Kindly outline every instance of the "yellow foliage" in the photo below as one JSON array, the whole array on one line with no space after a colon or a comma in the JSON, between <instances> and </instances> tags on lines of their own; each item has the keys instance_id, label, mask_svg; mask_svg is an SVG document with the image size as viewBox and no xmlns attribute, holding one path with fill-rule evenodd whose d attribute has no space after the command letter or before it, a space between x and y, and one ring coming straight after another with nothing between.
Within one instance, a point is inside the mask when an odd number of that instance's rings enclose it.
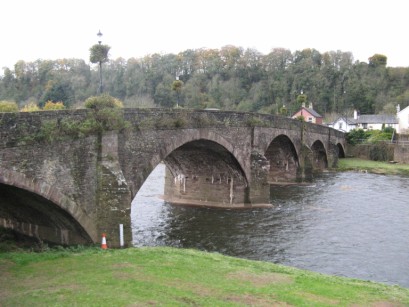
<instances>
[{"instance_id":1,"label":"yellow foliage","mask_svg":"<svg viewBox=\"0 0 409 307\"><path fill-rule=\"evenodd\" d=\"M21 109L21 112L31 112L40 111L40 109L37 104L33 103L35 102L31 102L27 104Z\"/></svg>"},{"instance_id":2,"label":"yellow foliage","mask_svg":"<svg viewBox=\"0 0 409 307\"><path fill-rule=\"evenodd\" d=\"M55 103L51 101L47 101L43 108L43 110L60 110L65 109L63 102L55 102Z\"/></svg>"},{"instance_id":3,"label":"yellow foliage","mask_svg":"<svg viewBox=\"0 0 409 307\"><path fill-rule=\"evenodd\" d=\"M0 101L0 112L18 112L18 105L13 101Z\"/></svg>"}]
</instances>

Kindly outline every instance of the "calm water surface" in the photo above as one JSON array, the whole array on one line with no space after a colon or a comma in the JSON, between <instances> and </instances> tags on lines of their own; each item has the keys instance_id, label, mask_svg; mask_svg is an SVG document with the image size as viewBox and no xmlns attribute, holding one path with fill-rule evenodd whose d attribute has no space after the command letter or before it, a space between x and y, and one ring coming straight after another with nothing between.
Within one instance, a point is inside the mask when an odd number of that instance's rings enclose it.
<instances>
[{"instance_id":1,"label":"calm water surface","mask_svg":"<svg viewBox=\"0 0 409 307\"><path fill-rule=\"evenodd\" d=\"M168 246L192 248L255 260L263 260L329 274L370 280L409 287L409 207L408 194L409 178L361 173L327 173L318 178L309 186L271 187L271 198L272 208L241 210L213 209L170 205L161 199L164 187L164 165L159 165L152 173L134 200L132 207L133 239L135 246Z\"/></svg>"}]
</instances>

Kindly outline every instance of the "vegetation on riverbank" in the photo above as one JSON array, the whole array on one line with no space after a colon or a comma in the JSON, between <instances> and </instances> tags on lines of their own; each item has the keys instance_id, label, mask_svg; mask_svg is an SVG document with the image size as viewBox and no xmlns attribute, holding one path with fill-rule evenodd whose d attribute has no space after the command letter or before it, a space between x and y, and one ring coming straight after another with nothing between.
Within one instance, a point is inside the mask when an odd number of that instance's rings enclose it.
<instances>
[{"instance_id":1,"label":"vegetation on riverbank","mask_svg":"<svg viewBox=\"0 0 409 307\"><path fill-rule=\"evenodd\" d=\"M376 161L368 160L353 158L346 158L338 160L338 165L337 170L342 171L360 171L380 174L391 175L398 175L409 176L409 164L405 164L385 162Z\"/></svg>"},{"instance_id":2,"label":"vegetation on riverbank","mask_svg":"<svg viewBox=\"0 0 409 307\"><path fill-rule=\"evenodd\" d=\"M188 306L192 305L209 306L234 306L243 305L270 306L274 305L315 306L344 305L387 306L409 305L409 289L363 281L323 275L265 262L246 260L193 250L158 247L152 248L133 248L118 250L102 250L98 248L85 248L60 249L39 253L26 252L0 253L0 306L74 306L118 306L141 305Z\"/></svg>"}]
</instances>

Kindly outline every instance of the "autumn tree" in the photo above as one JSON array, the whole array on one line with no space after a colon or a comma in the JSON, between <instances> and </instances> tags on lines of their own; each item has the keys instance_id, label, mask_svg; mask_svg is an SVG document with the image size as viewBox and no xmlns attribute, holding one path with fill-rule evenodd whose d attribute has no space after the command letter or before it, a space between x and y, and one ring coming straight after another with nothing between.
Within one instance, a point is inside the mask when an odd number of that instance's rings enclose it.
<instances>
[{"instance_id":1,"label":"autumn tree","mask_svg":"<svg viewBox=\"0 0 409 307\"><path fill-rule=\"evenodd\" d=\"M383 66L384 68L387 64L387 58L385 55L379 54L374 54L374 55L368 58L369 64L369 66L374 67L378 67Z\"/></svg>"}]
</instances>

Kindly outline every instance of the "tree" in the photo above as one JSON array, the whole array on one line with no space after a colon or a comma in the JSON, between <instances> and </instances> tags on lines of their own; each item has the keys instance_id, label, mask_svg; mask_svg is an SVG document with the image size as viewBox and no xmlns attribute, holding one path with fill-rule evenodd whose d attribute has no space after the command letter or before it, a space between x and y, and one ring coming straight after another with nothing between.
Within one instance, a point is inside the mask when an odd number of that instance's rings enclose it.
<instances>
[{"instance_id":1,"label":"tree","mask_svg":"<svg viewBox=\"0 0 409 307\"><path fill-rule=\"evenodd\" d=\"M71 105L73 101L72 96L73 98L72 90L70 84L66 83L48 81L47 89L42 98L39 104L41 108L42 107L46 104L45 103L49 101L54 102L62 102L67 106Z\"/></svg>"},{"instance_id":2,"label":"tree","mask_svg":"<svg viewBox=\"0 0 409 307\"><path fill-rule=\"evenodd\" d=\"M380 54L376 54L369 58L368 57L369 65L369 66L374 67L385 67L387 64L387 57L384 55Z\"/></svg>"}]
</instances>

